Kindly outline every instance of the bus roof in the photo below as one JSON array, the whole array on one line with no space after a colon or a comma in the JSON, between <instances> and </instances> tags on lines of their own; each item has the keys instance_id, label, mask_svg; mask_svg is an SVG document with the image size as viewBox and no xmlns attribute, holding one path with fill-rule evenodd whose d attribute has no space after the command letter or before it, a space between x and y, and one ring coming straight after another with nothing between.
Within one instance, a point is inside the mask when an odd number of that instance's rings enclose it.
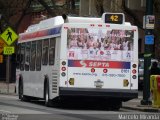
<instances>
[{"instance_id":1,"label":"bus roof","mask_svg":"<svg viewBox=\"0 0 160 120\"><path fill-rule=\"evenodd\" d=\"M56 35L60 35L61 31L61 28L62 24L66 23L70 23L74 24L72 23L78 24L76 23L80 24L83 23L94 24L98 23L99 24L103 24L104 22L103 17L101 18L82 17L68 17L67 15L65 19L64 16L57 16L55 17L40 21L38 24L36 24L29 26L25 32L20 34L19 41L23 41L28 39L28 40L42 37L47 36ZM132 25L128 22L124 22L123 24L120 24L126 26L130 26ZM105 23L108 24L110 23Z\"/></svg>"},{"instance_id":2,"label":"bus roof","mask_svg":"<svg viewBox=\"0 0 160 120\"><path fill-rule=\"evenodd\" d=\"M34 32L40 30L47 29L48 28L52 28L56 26L60 25L64 23L64 21L62 17L63 16L58 16L44 20L41 21L37 24L29 26L25 32Z\"/></svg>"},{"instance_id":3,"label":"bus roof","mask_svg":"<svg viewBox=\"0 0 160 120\"><path fill-rule=\"evenodd\" d=\"M67 17L67 18L65 21L62 16L57 16L55 17L40 21L38 24L36 24L29 26L25 32L27 33L28 32L34 32L40 30L46 29L48 28L52 28L56 26L62 25L64 23L92 23L90 24L95 23L103 23L105 22L101 19L103 18L83 17ZM129 22L125 22L124 25L128 26L132 26L131 25Z\"/></svg>"},{"instance_id":4,"label":"bus roof","mask_svg":"<svg viewBox=\"0 0 160 120\"><path fill-rule=\"evenodd\" d=\"M102 19L100 18L96 18L80 17L67 17L67 20L65 20L61 17L63 16L58 16L44 20L41 21L37 24L36 24L29 26L25 32L32 32L37 31L43 29L52 28L56 26L61 25L66 22L69 23L78 23L76 22L81 23L103 23Z\"/></svg>"}]
</instances>

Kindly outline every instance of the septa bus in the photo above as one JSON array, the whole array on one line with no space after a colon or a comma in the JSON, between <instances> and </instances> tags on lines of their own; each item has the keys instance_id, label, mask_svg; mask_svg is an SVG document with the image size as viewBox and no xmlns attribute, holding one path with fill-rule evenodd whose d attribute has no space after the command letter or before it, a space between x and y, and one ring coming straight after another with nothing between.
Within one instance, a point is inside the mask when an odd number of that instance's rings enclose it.
<instances>
[{"instance_id":1,"label":"septa bus","mask_svg":"<svg viewBox=\"0 0 160 120\"><path fill-rule=\"evenodd\" d=\"M124 14L118 13L104 13L101 18L77 17L58 16L41 21L37 24L29 26L25 32L20 34L17 47L17 63L16 82L17 82L16 86L19 97L22 100L28 99L32 97L43 99L45 100L45 104L48 105L55 99L60 99L73 97L84 98L92 98L98 100L104 100L106 105L107 103L115 105L118 108L120 108L122 101L127 101L138 97L138 34L138 30L136 26L133 26L125 20Z\"/></svg>"}]
</instances>

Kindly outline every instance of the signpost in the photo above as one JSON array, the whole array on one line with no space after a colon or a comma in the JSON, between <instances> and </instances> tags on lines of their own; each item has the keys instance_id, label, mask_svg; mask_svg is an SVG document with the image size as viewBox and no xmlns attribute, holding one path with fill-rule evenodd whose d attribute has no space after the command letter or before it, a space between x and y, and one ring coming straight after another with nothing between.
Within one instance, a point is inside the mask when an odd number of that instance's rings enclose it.
<instances>
[{"instance_id":1,"label":"signpost","mask_svg":"<svg viewBox=\"0 0 160 120\"><path fill-rule=\"evenodd\" d=\"M144 25L145 25L145 47L144 52L145 50L144 59L144 80L143 95L143 99L141 100L141 104L144 105L149 105L151 104L151 100L149 99L150 97L150 74L149 70L151 63L152 48L154 43L154 38L153 33L155 18L153 14L153 0L147 0L146 3L146 17Z\"/></svg>"},{"instance_id":2,"label":"signpost","mask_svg":"<svg viewBox=\"0 0 160 120\"><path fill-rule=\"evenodd\" d=\"M8 84L8 91L9 93L9 89L10 73L10 55L11 55L15 52L15 48L12 46L11 46L15 41L16 40L18 39L18 35L9 27L1 34L0 38L1 36L0 41L0 52L1 54L3 50L3 54L6 55L7 55L6 64L6 81ZM3 55L0 55L0 63L4 62L3 61Z\"/></svg>"}]
</instances>

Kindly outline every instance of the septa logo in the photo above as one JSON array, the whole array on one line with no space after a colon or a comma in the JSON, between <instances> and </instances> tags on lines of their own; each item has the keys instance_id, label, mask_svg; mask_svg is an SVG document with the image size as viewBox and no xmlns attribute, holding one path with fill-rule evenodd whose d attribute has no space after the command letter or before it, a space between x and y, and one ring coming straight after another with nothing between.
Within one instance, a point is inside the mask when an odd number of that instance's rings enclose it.
<instances>
[{"instance_id":1,"label":"septa logo","mask_svg":"<svg viewBox=\"0 0 160 120\"><path fill-rule=\"evenodd\" d=\"M86 67L88 65L84 62L86 61L80 61L80 64L84 67Z\"/></svg>"}]
</instances>

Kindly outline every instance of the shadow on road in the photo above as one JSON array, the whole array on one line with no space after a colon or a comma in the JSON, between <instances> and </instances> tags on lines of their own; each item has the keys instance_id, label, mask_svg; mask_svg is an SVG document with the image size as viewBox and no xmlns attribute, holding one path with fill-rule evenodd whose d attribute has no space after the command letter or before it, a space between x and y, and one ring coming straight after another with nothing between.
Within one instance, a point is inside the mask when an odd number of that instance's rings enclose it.
<instances>
[{"instance_id":1,"label":"shadow on road","mask_svg":"<svg viewBox=\"0 0 160 120\"><path fill-rule=\"evenodd\" d=\"M106 110L104 111L112 110L116 111L120 109L117 109L117 107L110 106L110 103L108 106L108 104L104 102L88 101L78 101L68 100L66 101L54 101L52 102L52 106L49 107L51 107L60 109L75 110ZM33 101L29 101L32 103L43 106L45 105L45 102L42 100L31 100Z\"/></svg>"}]
</instances>

